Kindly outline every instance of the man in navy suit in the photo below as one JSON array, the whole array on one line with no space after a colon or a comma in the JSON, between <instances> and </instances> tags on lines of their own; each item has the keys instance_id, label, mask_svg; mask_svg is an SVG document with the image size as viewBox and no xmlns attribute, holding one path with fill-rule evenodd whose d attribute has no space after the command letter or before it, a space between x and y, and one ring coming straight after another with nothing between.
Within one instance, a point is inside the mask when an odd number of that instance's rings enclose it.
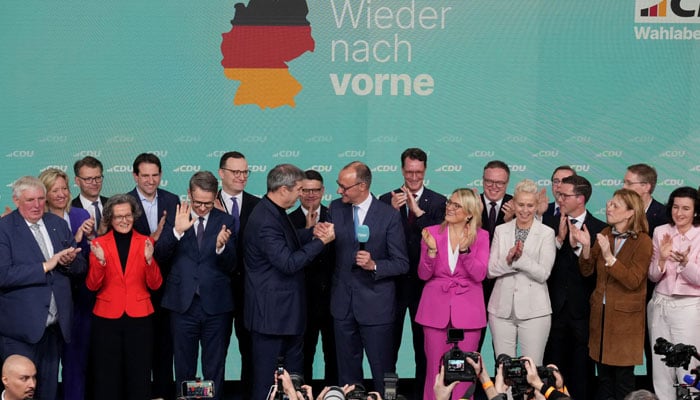
<instances>
[{"instance_id":1,"label":"man in navy suit","mask_svg":"<svg viewBox=\"0 0 700 400\"><path fill-rule=\"evenodd\" d=\"M551 190L554 201L547 203L548 200L542 200L546 198L546 193L544 188L542 189L540 201L538 204L537 214L544 219L545 218L557 217L561 214L556 197L563 179L572 175L576 175L574 169L567 165L561 165L554 169L551 178Z\"/></svg>"},{"instance_id":2,"label":"man in navy suit","mask_svg":"<svg viewBox=\"0 0 700 400\"><path fill-rule=\"evenodd\" d=\"M72 304L69 275L85 273L87 265L65 220L50 213L45 213L46 189L42 182L36 178L28 176L18 179L13 185L13 200L18 209L0 220L0 322L0 356L4 359L13 354L18 354L28 357L37 366L37 397L43 399L55 399L58 381L58 371L62 345L71 340Z\"/></svg>"},{"instance_id":3,"label":"man in navy suit","mask_svg":"<svg viewBox=\"0 0 700 400\"><path fill-rule=\"evenodd\" d=\"M304 177L303 171L290 164L282 164L274 167L267 175L267 193L255 208L250 216L244 235L245 261L245 291L244 314L245 326L251 332L253 353L255 357L253 369L253 399L265 399L270 386L278 358L283 357L285 370L300 373L303 367L303 336L306 325L306 298L304 269L335 237L332 225L328 223L317 223L313 229L295 229L286 212L298 199Z\"/></svg>"},{"instance_id":4,"label":"man in navy suit","mask_svg":"<svg viewBox=\"0 0 700 400\"><path fill-rule=\"evenodd\" d=\"M653 192L656 186L658 176L655 168L647 164L641 163L628 166L623 179L623 188L633 190L639 194L645 206L645 212L649 227L649 236L653 238L653 233L656 227L663 225L669 222L666 214L666 207L661 203L652 197ZM652 352L651 341L647 334L645 337L645 361L647 382L651 379ZM647 286L646 299L647 303L651 300L655 287L655 283L647 279Z\"/></svg>"},{"instance_id":5,"label":"man in navy suit","mask_svg":"<svg viewBox=\"0 0 700 400\"><path fill-rule=\"evenodd\" d=\"M572 398L581 399L591 399L594 392L590 389L594 382L594 364L588 353L590 307L589 298L595 287L595 276L585 277L580 273L578 261L581 249L578 243L573 243L570 234L570 225L580 229L585 225L590 237L591 243L595 243L596 235L608 224L596 218L585 207L592 194L592 187L589 181L581 176L571 175L562 179L557 187L556 198L560 212L557 216L545 214L542 222L555 230L557 253L553 269L547 282L552 310L551 328L544 356L545 364L555 363L567 380Z\"/></svg>"},{"instance_id":6,"label":"man in navy suit","mask_svg":"<svg viewBox=\"0 0 700 400\"><path fill-rule=\"evenodd\" d=\"M424 284L417 274L417 268L420 258L420 245L422 238L421 233L423 228L442 223L445 215L446 197L429 189L424 186L425 173L427 166L427 154L420 148L408 148L401 155L401 168L404 181L401 187L380 197L380 200L399 210L406 239L406 246L408 250L409 272L396 278L397 303L397 314L394 332L394 364L396 364L403 335L404 322L407 308L409 312L412 332L415 364L415 383L413 392L418 399L423 393L423 385L425 381L426 367L423 328L415 319Z\"/></svg>"},{"instance_id":7,"label":"man in navy suit","mask_svg":"<svg viewBox=\"0 0 700 400\"><path fill-rule=\"evenodd\" d=\"M141 216L134 222L133 229L142 234L150 236L157 242L163 230L172 230L177 207L179 203L179 197L172 193L159 188L162 176L161 163L156 155L149 153L142 153L137 156L134 162L132 171L136 187L128 194L136 198L138 204L141 209ZM156 398L173 399L175 394L175 389L173 381L173 345L168 312L162 309L160 305L165 284L160 289L152 294L152 302L155 308L154 321L154 350L152 372L153 380L152 395ZM167 282L167 278L170 268L170 264L159 264L163 280Z\"/></svg>"},{"instance_id":8,"label":"man in navy suit","mask_svg":"<svg viewBox=\"0 0 700 400\"><path fill-rule=\"evenodd\" d=\"M331 292L331 312L334 319L339 379L341 385L363 382L363 351L367 353L374 383L374 390L384 393L384 373L395 371L394 358L394 326L396 315L396 300L395 277L406 273L409 268L405 238L399 211L373 197L370 190L372 176L369 167L358 160L347 165L340 171L337 182L341 198L332 202L329 208L330 218L336 229L336 265ZM365 244L358 241L356 226L364 225L369 228L369 239Z\"/></svg>"},{"instance_id":9,"label":"man in navy suit","mask_svg":"<svg viewBox=\"0 0 700 400\"><path fill-rule=\"evenodd\" d=\"M230 151L223 154L220 159L218 173L222 187L217 194L215 207L231 215L234 219L234 225L231 230L236 236L236 267L233 273L232 282L232 288L234 301L237 305L234 309L234 327L241 359L241 367L240 378L243 388L242 398L252 398L252 381L253 359L250 333L245 328L243 321L244 286L243 247L243 241L242 237L250 214L260 200L259 198L245 191L250 172L248 163L244 155L237 151Z\"/></svg>"},{"instance_id":10,"label":"man in navy suit","mask_svg":"<svg viewBox=\"0 0 700 400\"><path fill-rule=\"evenodd\" d=\"M177 207L173 229L164 230L156 243L154 255L159 264L164 263L171 265L161 306L172 311L170 315L173 338L176 387L181 387L183 381L195 379L197 370L197 357L200 344L202 348L201 364L204 379L215 381L215 399L222 398L226 352L228 347L234 305L230 285L230 278L235 262L235 238L231 231L234 218L214 207L218 186L217 178L209 170L194 173L190 180L188 194L190 202Z\"/></svg>"},{"instance_id":11,"label":"man in navy suit","mask_svg":"<svg viewBox=\"0 0 700 400\"><path fill-rule=\"evenodd\" d=\"M88 211L93 220L97 222L101 221L101 216L104 205L109 198L101 195L101 191L103 186L103 164L97 159L91 156L87 156L75 162L73 168L75 176L75 184L80 188L80 192L71 202L71 207L82 208ZM95 230L97 231L98 227L96 223Z\"/></svg>"},{"instance_id":12,"label":"man in navy suit","mask_svg":"<svg viewBox=\"0 0 700 400\"><path fill-rule=\"evenodd\" d=\"M332 385L337 384L337 361L333 328L333 321L330 311L330 291L331 281L335 265L335 253L333 243L329 243L319 255L305 269L307 301L307 324L304 339L304 377L306 381L311 381L313 377L313 365L319 334L322 338L322 345L324 361L324 378L327 384ZM328 222L328 208L320 203L324 194L323 178L320 173L314 170L306 170L305 178L302 182L301 205L288 216L297 229L314 227L318 222Z\"/></svg>"}]
</instances>

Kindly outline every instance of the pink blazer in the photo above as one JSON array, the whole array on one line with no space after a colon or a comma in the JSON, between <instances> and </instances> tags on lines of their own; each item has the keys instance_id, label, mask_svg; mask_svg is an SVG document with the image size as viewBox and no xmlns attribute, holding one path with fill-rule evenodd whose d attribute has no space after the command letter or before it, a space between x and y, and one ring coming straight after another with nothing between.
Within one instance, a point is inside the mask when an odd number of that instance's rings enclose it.
<instances>
[{"instance_id":1,"label":"pink blazer","mask_svg":"<svg viewBox=\"0 0 700 400\"><path fill-rule=\"evenodd\" d=\"M425 326L441 329L446 328L451 321L452 327L464 329L479 329L486 326L486 313L483 294L482 283L486 276L489 256L489 241L488 232L482 229L477 229L477 236L468 253L459 255L454 274L450 271L448 260L449 243L447 229L440 231L440 224L426 228L436 240L437 254L434 259L427 256L427 245L421 240L421 255L417 271L420 278L426 281L422 294L415 321Z\"/></svg>"}]
</instances>

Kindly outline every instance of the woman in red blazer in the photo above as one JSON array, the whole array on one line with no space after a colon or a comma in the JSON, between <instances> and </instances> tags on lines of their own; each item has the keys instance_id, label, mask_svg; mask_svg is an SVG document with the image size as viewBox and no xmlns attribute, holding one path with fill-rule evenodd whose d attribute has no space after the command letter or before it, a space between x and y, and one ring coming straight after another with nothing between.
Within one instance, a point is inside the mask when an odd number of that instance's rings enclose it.
<instances>
[{"instance_id":1,"label":"woman in red blazer","mask_svg":"<svg viewBox=\"0 0 700 400\"><path fill-rule=\"evenodd\" d=\"M459 342L459 348L466 352L477 352L482 328L486 326L486 314L483 295L482 282L486 276L489 254L489 233L481 228L481 200L471 189L457 189L452 194L446 204L445 221L441 224L428 227L423 230L423 240L421 244L421 255L417 271L420 278L426 281L415 320L423 326L425 337L424 342L427 364L424 392L424 399L434 399L433 383L439 371L443 354L452 347L446 343L448 327L464 330L464 340ZM458 399L469 388L469 383L459 383L453 391L453 399Z\"/></svg>"},{"instance_id":2,"label":"woman in red blazer","mask_svg":"<svg viewBox=\"0 0 700 400\"><path fill-rule=\"evenodd\" d=\"M86 284L89 289L97 292L96 304L93 310L92 350L94 373L94 399L128 399L137 400L150 399L150 378L152 331L152 320L150 316L154 311L148 289L155 290L161 286L162 278L159 268L153 257L153 240L133 230L133 222L138 216L140 209L133 197L125 194L111 197L104 206L102 221L108 230L104 235L93 240L91 244L90 264Z\"/></svg>"}]
</instances>

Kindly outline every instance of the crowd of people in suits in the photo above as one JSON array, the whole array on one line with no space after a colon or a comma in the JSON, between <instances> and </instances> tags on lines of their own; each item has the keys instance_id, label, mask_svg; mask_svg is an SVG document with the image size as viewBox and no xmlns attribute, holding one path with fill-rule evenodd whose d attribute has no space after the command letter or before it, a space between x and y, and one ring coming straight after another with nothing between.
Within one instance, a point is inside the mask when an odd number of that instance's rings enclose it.
<instances>
[{"instance_id":1,"label":"crowd of people in suits","mask_svg":"<svg viewBox=\"0 0 700 400\"><path fill-rule=\"evenodd\" d=\"M409 315L416 363L412 398L434 399L448 331L455 328L465 333L457 345L467 353L493 345L494 354L526 355L533 365L555 364L568 380L568 393L575 399L622 399L635 389L634 366L642 364L645 351L655 390L660 398L675 398L674 385L692 368L669 368L650 350L649 337L698 346L700 294L700 227L698 190L686 186L673 190L665 206L652 198L657 172L646 163L629 166L621 187L606 204L606 221L599 220L585 208L592 195L592 184L566 165L554 169L550 195L528 178L515 184L513 196L506 193L510 180L509 165L495 159L483 166L483 193L474 188L457 188L447 197L424 186L428 154L413 147L401 153L402 186L378 197L373 194L371 168L359 160L340 169L336 181L339 197L327 206L320 204L326 190L321 173L282 163L268 171L266 193L261 199L244 191L250 172L245 155L232 150L221 157L217 176L206 170L192 175L185 200L161 188L162 164L156 155L143 152L133 162L134 189L130 193L102 196L103 165L90 155L74 163L74 181L81 191L71 202L68 174L52 167L37 177L21 177L12 185L15 208L0 219L0 356L4 360L19 354L36 364L37 398L55 399L60 362L64 399L173 399L182 383L196 378L199 363L204 380L214 381L215 398L222 398L227 349L234 331L241 357L242 399L266 399L278 364L311 380L318 339L322 338L325 382L333 385L363 382L363 358L368 356L373 390L384 393L384 375L395 371L405 319ZM457 400L472 384L464 382L455 385L450 396ZM488 325L493 343L484 343Z\"/></svg>"}]
</instances>

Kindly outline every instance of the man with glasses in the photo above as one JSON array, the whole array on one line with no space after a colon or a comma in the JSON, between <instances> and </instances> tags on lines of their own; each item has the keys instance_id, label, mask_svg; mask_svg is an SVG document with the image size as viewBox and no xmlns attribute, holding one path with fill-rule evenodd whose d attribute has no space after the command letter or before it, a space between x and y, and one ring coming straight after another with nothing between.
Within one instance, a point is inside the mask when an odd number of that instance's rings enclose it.
<instances>
[{"instance_id":1,"label":"man with glasses","mask_svg":"<svg viewBox=\"0 0 700 400\"><path fill-rule=\"evenodd\" d=\"M588 354L589 317L590 313L589 298L596 285L595 277L583 277L579 271L578 260L582 247L575 241L570 233L572 229L586 229L590 236L591 246L595 242L596 234L606 227L606 223L596 218L586 209L586 204L592 195L592 187L589 181L582 176L572 175L562 179L557 188L555 198L560 211L560 215L545 214L543 222L555 231L557 252L555 263L548 280L548 286L552 311L552 322L544 357L545 364L556 364L567 378L572 398L581 399L589 399L594 394L590 390L594 377L594 365Z\"/></svg>"},{"instance_id":2,"label":"man with glasses","mask_svg":"<svg viewBox=\"0 0 700 400\"><path fill-rule=\"evenodd\" d=\"M303 367L303 344L306 325L306 298L304 269L335 237L333 224L318 222L313 229L295 229L285 211L293 206L299 197L305 176L302 170L291 164L282 164L274 167L267 175L267 193L251 213L244 235L245 281L244 322L252 337L252 348L255 359L253 366L253 399L265 399L279 358L283 358L284 369L291 372L301 372Z\"/></svg>"},{"instance_id":3,"label":"man with glasses","mask_svg":"<svg viewBox=\"0 0 700 400\"><path fill-rule=\"evenodd\" d=\"M399 211L373 197L370 191L372 176L368 166L358 161L354 161L344 167L340 172L337 180L339 199L333 201L329 207L331 220L336 226L336 265L331 292L331 312L334 319L339 379L341 385L363 382L363 350L367 355L372 374L375 391L384 392L384 373L395 371L393 335L396 312L396 302L395 277L406 273L409 269L405 239ZM361 243L358 239L358 233L365 235ZM365 236L369 230L369 239Z\"/></svg>"},{"instance_id":4,"label":"man with glasses","mask_svg":"<svg viewBox=\"0 0 700 400\"><path fill-rule=\"evenodd\" d=\"M80 188L80 193L72 201L70 206L87 210L95 224L95 233L98 230L104 203L109 199L101 195L101 191L103 186L103 165L99 160L91 156L87 156L74 163L75 184Z\"/></svg>"},{"instance_id":5,"label":"man with glasses","mask_svg":"<svg viewBox=\"0 0 700 400\"><path fill-rule=\"evenodd\" d=\"M409 310L415 362L415 382L413 390L415 398L420 398L423 393L426 369L423 328L415 319L424 284L417 274L417 268L420 258L421 231L428 226L439 224L444 221L446 197L425 187L424 182L427 165L427 154L420 148L408 148L401 155L401 169L404 180L402 187L380 196L380 200L390 205L399 211L406 239L406 246L408 251L409 269L407 274L396 277L397 305L397 314L394 332L394 364L396 364L402 339L406 310Z\"/></svg>"},{"instance_id":6,"label":"man with glasses","mask_svg":"<svg viewBox=\"0 0 700 400\"><path fill-rule=\"evenodd\" d=\"M333 329L333 322L330 312L330 292L331 280L334 269L335 256L333 243L329 243L324 249L305 269L305 274L307 301L307 324L304 339L304 377L306 381L311 381L313 376L313 365L319 334L321 334L324 363L324 378L327 384L337 384L337 362ZM319 222L328 222L328 208L320 203L324 195L323 177L316 170L308 170L304 172L306 178L302 181L301 198L301 205L289 215L293 225L298 229L311 228Z\"/></svg>"},{"instance_id":7,"label":"man with glasses","mask_svg":"<svg viewBox=\"0 0 700 400\"><path fill-rule=\"evenodd\" d=\"M563 178L577 174L569 165L563 165L556 168L553 172L551 178L551 190L553 198L552 202L547 203L546 199L545 188L542 189L542 198L538 205L538 212L539 217L543 218L546 216L551 217L560 215L559 206L557 202L557 194Z\"/></svg>"},{"instance_id":8,"label":"man with glasses","mask_svg":"<svg viewBox=\"0 0 700 400\"><path fill-rule=\"evenodd\" d=\"M261 199L245 191L250 173L249 165L244 155L237 151L230 151L223 154L220 159L218 173L220 180L221 188L217 194L215 207L231 215L234 219L234 225L231 230L236 238L236 266L232 278L232 288L234 300L234 327L242 363L240 376L243 387L243 398L252 398L252 374L254 358L252 354L250 333L246 329L243 322L244 280L245 270L243 264L244 257L243 240L243 233L249 217L253 210Z\"/></svg>"},{"instance_id":9,"label":"man with glasses","mask_svg":"<svg viewBox=\"0 0 700 400\"><path fill-rule=\"evenodd\" d=\"M137 204L141 209L141 216L134 223L133 228L139 233L150 236L157 242L163 230L172 230L180 197L159 187L162 175L160 159L156 155L149 153L143 153L138 155L133 163L132 172L136 186L129 194L137 200ZM152 393L154 398L170 399L174 397L175 390L173 382L173 350L168 311L162 309L160 305L165 284L159 289L152 294L152 302L155 309L154 317L153 372L153 382ZM170 267L169 263L159 263L163 280L166 283Z\"/></svg>"},{"instance_id":10,"label":"man with glasses","mask_svg":"<svg viewBox=\"0 0 700 400\"><path fill-rule=\"evenodd\" d=\"M201 364L203 379L214 381L215 399L223 399L224 370L234 307L230 278L235 262L235 238L232 232L233 218L224 212L214 208L218 186L217 178L210 171L202 171L194 174L190 179L188 192L189 202L176 207L175 224L173 228L164 230L156 244L154 252L157 262L171 264L170 278L165 285L162 306L170 311L173 338L176 387L181 388L183 381L194 380L197 375L197 359L200 343L202 350Z\"/></svg>"},{"instance_id":11,"label":"man with glasses","mask_svg":"<svg viewBox=\"0 0 700 400\"><path fill-rule=\"evenodd\" d=\"M668 220L666 212L666 207L661 203L653 198L652 195L657 183L657 173L654 167L647 164L641 163L628 166L623 179L623 188L632 190L639 194L645 207L645 212L649 228L649 236L653 238L653 233L656 227L666 224ZM644 345L645 351L646 380L650 383L652 374L652 351L651 342L647 332ZM647 303L651 300L656 284L647 278L647 286L646 299ZM648 387L651 388L651 382Z\"/></svg>"}]
</instances>

